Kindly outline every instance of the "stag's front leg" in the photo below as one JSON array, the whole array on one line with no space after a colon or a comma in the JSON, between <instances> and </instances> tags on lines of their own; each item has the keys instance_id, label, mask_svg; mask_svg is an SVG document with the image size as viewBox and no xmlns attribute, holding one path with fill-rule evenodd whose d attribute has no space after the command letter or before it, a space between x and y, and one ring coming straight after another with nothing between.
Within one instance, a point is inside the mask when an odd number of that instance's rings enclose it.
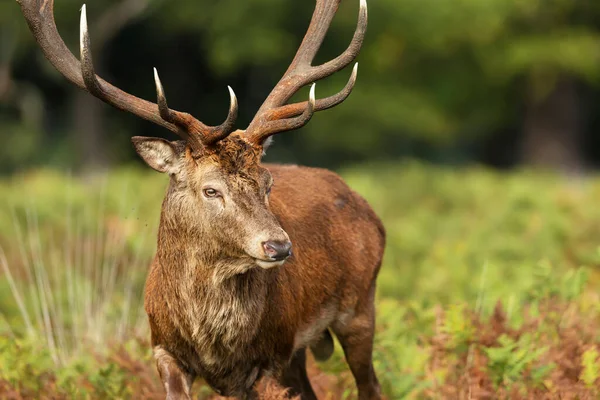
<instances>
[{"instance_id":1,"label":"stag's front leg","mask_svg":"<svg viewBox=\"0 0 600 400\"><path fill-rule=\"evenodd\" d=\"M293 396L299 396L303 400L318 400L313 390L307 374L306 365L306 349L299 349L294 355L290 363L285 370L282 381L283 387L288 387L290 392L289 394Z\"/></svg>"},{"instance_id":2,"label":"stag's front leg","mask_svg":"<svg viewBox=\"0 0 600 400\"><path fill-rule=\"evenodd\" d=\"M254 389L249 390L246 392L241 396L240 397L241 400L257 400L260 398L259 397L257 389L253 388Z\"/></svg>"},{"instance_id":3,"label":"stag's front leg","mask_svg":"<svg viewBox=\"0 0 600 400\"><path fill-rule=\"evenodd\" d=\"M156 346L154 349L154 356L156 360L157 368L166 392L166 400L191 400L191 389L195 376L187 372L184 369L173 355L160 346Z\"/></svg>"}]
</instances>

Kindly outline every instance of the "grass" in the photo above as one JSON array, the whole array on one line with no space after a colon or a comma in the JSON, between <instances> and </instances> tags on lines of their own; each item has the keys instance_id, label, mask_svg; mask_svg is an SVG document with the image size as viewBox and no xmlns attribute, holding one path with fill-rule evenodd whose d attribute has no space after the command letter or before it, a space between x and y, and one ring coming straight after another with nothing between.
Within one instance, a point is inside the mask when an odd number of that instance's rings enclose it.
<instances>
[{"instance_id":1,"label":"grass","mask_svg":"<svg viewBox=\"0 0 600 400\"><path fill-rule=\"evenodd\" d=\"M571 181L549 174L527 171L504 174L478 168L446 169L412 163L355 167L340 172L351 186L369 200L386 225L389 240L378 288L378 329L375 346L375 364L386 396L390 399L415 398L597 398L600 394L600 304L598 292L600 273L600 179ZM124 168L85 181L52 171L32 171L0 181L0 282L0 301L0 397L29 398L164 398L149 350L147 322L141 305L144 279L155 248L155 235L166 178L155 173ZM333 358L324 364L310 363L313 385L322 398L355 398L353 383L338 345ZM210 397L210 391L199 382L195 391L200 398Z\"/></svg>"}]
</instances>

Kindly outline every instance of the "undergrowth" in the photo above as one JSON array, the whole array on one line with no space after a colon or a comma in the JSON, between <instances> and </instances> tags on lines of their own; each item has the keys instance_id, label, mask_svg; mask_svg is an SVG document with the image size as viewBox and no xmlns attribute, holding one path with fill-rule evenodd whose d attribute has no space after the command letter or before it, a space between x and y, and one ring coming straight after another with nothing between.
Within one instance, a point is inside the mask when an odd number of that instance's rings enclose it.
<instances>
[{"instance_id":1,"label":"undergrowth","mask_svg":"<svg viewBox=\"0 0 600 400\"><path fill-rule=\"evenodd\" d=\"M351 186L369 200L386 225L389 240L379 281L377 331L374 354L375 366L385 395L390 399L453 398L597 399L600 395L600 304L598 290L600 248L600 179L569 182L555 176L531 172L501 174L477 168L449 170L409 163L398 166L361 167L341 172ZM161 200L167 183L163 176L124 168L96 178L75 179L50 171L35 171L0 181L0 315L0 398L165 398L150 352L146 319L141 305L144 279L153 253ZM310 363L311 380L320 399L356 398L353 381L338 344L333 358L322 364ZM212 397L211 391L199 381L194 390L199 399ZM282 392L267 388L270 398L284 398Z\"/></svg>"}]
</instances>

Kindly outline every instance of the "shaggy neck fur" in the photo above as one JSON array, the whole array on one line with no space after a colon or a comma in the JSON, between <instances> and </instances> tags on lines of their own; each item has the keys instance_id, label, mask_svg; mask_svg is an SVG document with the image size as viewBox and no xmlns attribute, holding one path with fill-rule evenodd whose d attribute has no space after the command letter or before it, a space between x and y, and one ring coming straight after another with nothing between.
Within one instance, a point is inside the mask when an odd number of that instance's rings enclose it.
<instances>
[{"instance_id":1,"label":"shaggy neck fur","mask_svg":"<svg viewBox=\"0 0 600 400\"><path fill-rule=\"evenodd\" d=\"M167 286L165 299L177 328L190 345L196 348L206 366L214 366L217 360L229 359L233 362L244 348L252 343L257 334L265 311L269 283L274 275L251 264L251 261L231 258L213 259L217 253L203 239L200 244L199 236L186 236L190 233L168 228L162 223L159 232L158 255L164 278L162 283ZM216 271L227 271L227 277L216 279L220 274Z\"/></svg>"},{"instance_id":2,"label":"shaggy neck fur","mask_svg":"<svg viewBox=\"0 0 600 400\"><path fill-rule=\"evenodd\" d=\"M165 197L159 230L157 254L167 295L165 300L175 323L182 336L196 349L206 366L215 366L216 361L226 359L235 361L243 348L248 346L256 337L264 314L269 285L275 274L257 267L251 257L233 252L232 247L214 238L214 226L210 226L210 221L198 221L193 218L197 205L170 194ZM213 156L228 160L227 170L241 174L250 166L258 165L256 161L257 153L237 137L221 142Z\"/></svg>"}]
</instances>

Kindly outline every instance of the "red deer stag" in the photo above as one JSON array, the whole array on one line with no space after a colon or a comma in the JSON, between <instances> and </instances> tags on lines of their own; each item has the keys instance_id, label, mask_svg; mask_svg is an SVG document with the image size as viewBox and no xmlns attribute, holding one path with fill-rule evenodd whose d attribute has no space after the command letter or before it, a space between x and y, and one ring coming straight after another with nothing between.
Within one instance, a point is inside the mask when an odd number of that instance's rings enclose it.
<instances>
[{"instance_id":1,"label":"red deer stag","mask_svg":"<svg viewBox=\"0 0 600 400\"><path fill-rule=\"evenodd\" d=\"M326 170L305 167L260 164L271 135L303 127L315 113L337 105L348 97L356 81L357 65L344 89L331 97L315 100L314 83L348 66L358 55L367 27L367 1L360 0L359 23L349 46L339 57L317 66L312 65L341 0L318 0L309 28L288 70L269 95L246 130L233 130L238 106L232 90L229 114L222 126L207 126L189 114L169 109L156 69L157 105L124 92L98 77L94 71L84 5L81 12L80 63L69 51L57 31L53 15L53 0L19 0L24 15L45 56L68 80L107 103L165 127L184 139L172 142L156 138L133 137L134 148L151 168L170 175L170 185L163 202L156 255L146 283L145 304L151 328L151 339L158 370L169 399L189 399L193 379L201 376L218 394L249 399L257 397L255 386L261 376L274 380L306 399L316 399L306 373L306 347L310 347L318 359L328 358L333 350L332 331L339 339L356 382L360 399L380 399L380 389L372 363L375 312L375 280L382 261L385 237L383 225L364 199L351 190L338 175ZM295 92L312 83L308 102L286 104Z\"/></svg>"}]
</instances>

